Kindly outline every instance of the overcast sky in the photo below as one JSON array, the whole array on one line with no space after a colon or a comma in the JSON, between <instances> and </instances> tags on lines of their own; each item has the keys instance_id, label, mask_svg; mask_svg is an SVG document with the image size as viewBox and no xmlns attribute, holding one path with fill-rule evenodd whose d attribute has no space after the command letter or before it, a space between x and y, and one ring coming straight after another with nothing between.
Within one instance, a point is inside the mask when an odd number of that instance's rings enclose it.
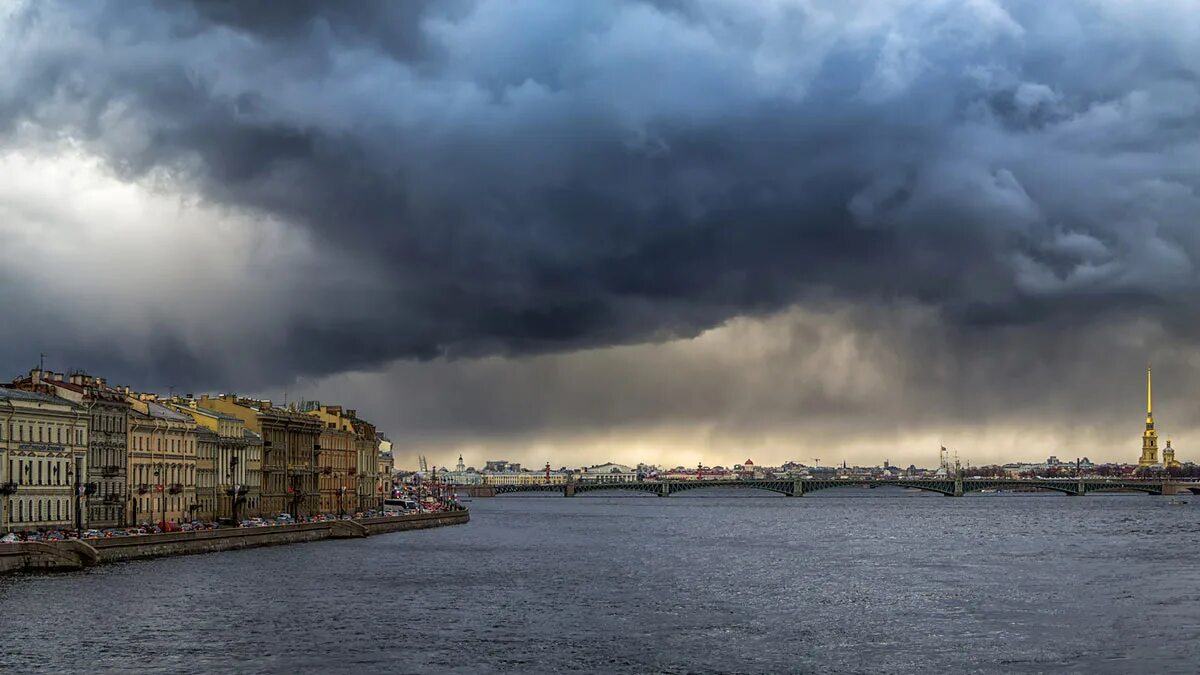
<instances>
[{"instance_id":1,"label":"overcast sky","mask_svg":"<svg viewBox=\"0 0 1200 675\"><path fill-rule=\"evenodd\" d=\"M424 452L435 465L502 457L538 466L640 460L673 464L800 461L934 464L941 444L973 462L1079 457L1133 461L1139 454L1146 363L1156 365L1159 427L1186 459L1200 459L1200 276L1200 15L1193 0L556 0L357 2L0 2L0 367L14 377L46 354L50 369L82 368L143 390L230 391L341 402L377 422L407 458Z\"/></svg>"}]
</instances>

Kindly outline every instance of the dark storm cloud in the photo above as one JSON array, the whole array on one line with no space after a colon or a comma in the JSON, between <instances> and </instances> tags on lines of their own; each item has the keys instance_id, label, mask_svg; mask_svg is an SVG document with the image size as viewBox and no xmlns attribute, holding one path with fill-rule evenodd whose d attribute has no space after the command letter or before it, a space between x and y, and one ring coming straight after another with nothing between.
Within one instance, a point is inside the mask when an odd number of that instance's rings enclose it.
<instances>
[{"instance_id":1,"label":"dark storm cloud","mask_svg":"<svg viewBox=\"0 0 1200 675\"><path fill-rule=\"evenodd\" d=\"M694 335L736 315L773 312L820 294L861 303L900 298L933 307L954 330L982 330L1143 308L1188 330L1196 291L1198 126L1197 48L1177 22L1191 11L1187 3L1156 2L1144 13L1115 2L565 2L182 3L30 4L7 18L10 72L0 82L0 127L12 138L71 136L129 181L165 175L219 205L275 217L311 232L317 251L333 251L359 275L313 276L304 291L328 311L298 312L280 319L281 341L255 351L261 365L239 375L256 383L369 366L395 358L547 352ZM213 382L198 358L169 358L169 378ZM162 354L183 354L190 348L166 335Z\"/></svg>"}]
</instances>

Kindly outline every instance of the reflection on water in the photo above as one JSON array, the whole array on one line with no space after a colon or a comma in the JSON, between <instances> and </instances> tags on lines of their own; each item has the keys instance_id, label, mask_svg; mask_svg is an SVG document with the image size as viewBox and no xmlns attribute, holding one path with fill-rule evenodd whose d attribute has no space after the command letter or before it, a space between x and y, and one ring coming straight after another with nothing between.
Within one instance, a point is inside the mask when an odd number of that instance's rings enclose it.
<instances>
[{"instance_id":1,"label":"reflection on water","mask_svg":"<svg viewBox=\"0 0 1200 675\"><path fill-rule=\"evenodd\" d=\"M211 555L126 563L70 575L0 578L0 672L112 671L165 672L484 672L722 673L815 672L909 673L946 672L1192 672L1200 661L1200 512L1196 503L1170 507L1167 498L1143 496L980 495L958 499L873 490L791 499L705 492L670 497L604 496L475 499L467 526Z\"/></svg>"}]
</instances>

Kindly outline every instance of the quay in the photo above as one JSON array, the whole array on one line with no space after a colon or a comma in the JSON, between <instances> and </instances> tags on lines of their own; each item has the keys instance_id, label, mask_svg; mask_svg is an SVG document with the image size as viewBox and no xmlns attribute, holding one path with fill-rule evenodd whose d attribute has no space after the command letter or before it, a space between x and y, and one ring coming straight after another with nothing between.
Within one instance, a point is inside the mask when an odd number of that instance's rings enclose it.
<instances>
[{"instance_id":1,"label":"quay","mask_svg":"<svg viewBox=\"0 0 1200 675\"><path fill-rule=\"evenodd\" d=\"M469 522L469 510L459 510L405 515L291 524L262 527L234 528L128 536L94 539L35 542L0 543L0 574L24 571L74 571L106 563L167 556L207 553L342 538L357 538L386 533L462 524Z\"/></svg>"},{"instance_id":2,"label":"quay","mask_svg":"<svg viewBox=\"0 0 1200 675\"><path fill-rule=\"evenodd\" d=\"M1075 496L1107 492L1136 492L1157 495L1200 494L1200 481L1172 479L1123 479L1089 478L1036 479L974 478L844 479L763 479L644 481L612 482L461 486L453 488L474 497L493 497L505 494L549 492L569 497L588 492L618 490L641 492L663 497L685 491L707 488L744 488L770 492L796 497L822 490L840 488L856 488L871 489L892 487L927 491L960 498L969 492L1006 490L1017 491L1053 491Z\"/></svg>"}]
</instances>

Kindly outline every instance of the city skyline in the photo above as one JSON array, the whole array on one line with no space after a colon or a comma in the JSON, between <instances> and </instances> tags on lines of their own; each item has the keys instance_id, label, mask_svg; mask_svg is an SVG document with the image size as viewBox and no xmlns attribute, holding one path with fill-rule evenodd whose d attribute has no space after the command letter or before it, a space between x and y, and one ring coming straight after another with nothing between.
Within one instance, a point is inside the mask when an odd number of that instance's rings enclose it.
<instances>
[{"instance_id":1,"label":"city skyline","mask_svg":"<svg viewBox=\"0 0 1200 675\"><path fill-rule=\"evenodd\" d=\"M608 461L693 465L707 457L922 463L943 444L976 462L1086 456L1098 461L1136 461L1139 446L1138 371L1150 360L1161 375L1158 432L1188 461L1200 432L1195 215L1200 209L1191 5L1159 0L1145 13L1124 2L743 2L737 1L293 3L80 3L0 1L0 260L0 371L26 373L43 352L54 370L79 368L150 391L211 392L353 402L410 455L501 455L530 464Z\"/></svg>"}]
</instances>

